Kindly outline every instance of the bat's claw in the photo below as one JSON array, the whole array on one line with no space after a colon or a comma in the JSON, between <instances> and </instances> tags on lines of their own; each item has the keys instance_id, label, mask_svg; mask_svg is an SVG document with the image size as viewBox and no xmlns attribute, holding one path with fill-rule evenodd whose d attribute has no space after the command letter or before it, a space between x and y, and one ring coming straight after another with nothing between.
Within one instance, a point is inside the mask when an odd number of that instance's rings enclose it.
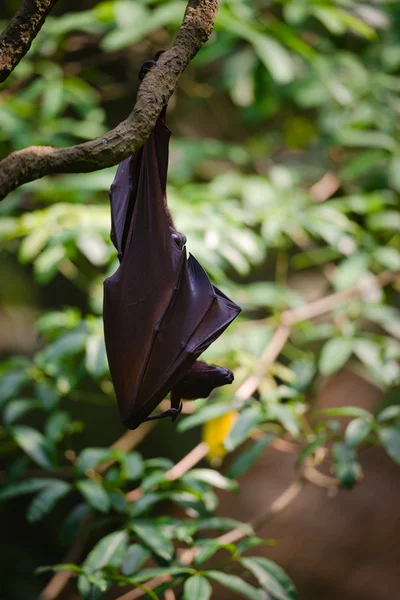
<instances>
[{"instance_id":1,"label":"bat's claw","mask_svg":"<svg viewBox=\"0 0 400 600\"><path fill-rule=\"evenodd\" d=\"M171 408L170 410L171 418L172 422L174 422L182 411L183 405L181 401L177 409L175 408Z\"/></svg>"}]
</instances>

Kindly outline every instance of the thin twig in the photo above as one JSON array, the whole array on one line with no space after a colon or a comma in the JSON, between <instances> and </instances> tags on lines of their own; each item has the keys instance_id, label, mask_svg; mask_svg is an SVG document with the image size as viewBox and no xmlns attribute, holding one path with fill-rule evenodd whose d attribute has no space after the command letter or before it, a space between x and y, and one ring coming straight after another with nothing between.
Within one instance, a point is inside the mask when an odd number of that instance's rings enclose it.
<instances>
[{"instance_id":1,"label":"thin twig","mask_svg":"<svg viewBox=\"0 0 400 600\"><path fill-rule=\"evenodd\" d=\"M312 466L305 465L303 474L305 479L316 486L331 490L336 490L340 487L340 482L335 478L326 475L322 473Z\"/></svg>"},{"instance_id":2,"label":"thin twig","mask_svg":"<svg viewBox=\"0 0 400 600\"><path fill-rule=\"evenodd\" d=\"M192 468L205 457L209 449L209 444L202 442L196 446L180 461L176 465L166 472L165 476L168 481L173 481L179 478ZM126 499L131 502L138 500L143 494L143 492L140 487L133 490L126 495Z\"/></svg>"},{"instance_id":3,"label":"thin twig","mask_svg":"<svg viewBox=\"0 0 400 600\"><path fill-rule=\"evenodd\" d=\"M279 321L288 328L299 322L317 317L332 311L338 308L356 298L368 297L375 289L384 287L393 282L396 278L400 277L400 273L394 273L390 271L385 271L379 275L367 279L363 279L354 287L345 291L333 294L291 310L287 310L282 313Z\"/></svg>"},{"instance_id":4,"label":"thin twig","mask_svg":"<svg viewBox=\"0 0 400 600\"><path fill-rule=\"evenodd\" d=\"M312 199L316 202L320 203L325 201L331 197L340 187L341 183L337 175L333 171L328 171L319 181L314 184L309 188L309 192Z\"/></svg>"},{"instance_id":5,"label":"thin twig","mask_svg":"<svg viewBox=\"0 0 400 600\"><path fill-rule=\"evenodd\" d=\"M266 368L276 360L288 339L290 334L290 328L285 325L280 325L277 329L261 358L254 373L247 377L245 381L240 385L236 392L235 397L242 403L252 396L252 394L256 391L265 372Z\"/></svg>"}]
</instances>

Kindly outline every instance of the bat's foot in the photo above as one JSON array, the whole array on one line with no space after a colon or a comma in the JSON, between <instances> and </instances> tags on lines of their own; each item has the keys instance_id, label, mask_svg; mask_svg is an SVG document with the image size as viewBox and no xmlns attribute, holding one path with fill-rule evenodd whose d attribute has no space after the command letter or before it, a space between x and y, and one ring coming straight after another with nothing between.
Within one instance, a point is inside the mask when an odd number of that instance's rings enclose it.
<instances>
[{"instance_id":1,"label":"bat's foot","mask_svg":"<svg viewBox=\"0 0 400 600\"><path fill-rule=\"evenodd\" d=\"M143 420L145 421L149 421L161 419L170 416L172 421L173 422L174 422L182 411L183 406L181 401L178 407L179 408L171 407L170 409L151 415L145 419Z\"/></svg>"}]
</instances>

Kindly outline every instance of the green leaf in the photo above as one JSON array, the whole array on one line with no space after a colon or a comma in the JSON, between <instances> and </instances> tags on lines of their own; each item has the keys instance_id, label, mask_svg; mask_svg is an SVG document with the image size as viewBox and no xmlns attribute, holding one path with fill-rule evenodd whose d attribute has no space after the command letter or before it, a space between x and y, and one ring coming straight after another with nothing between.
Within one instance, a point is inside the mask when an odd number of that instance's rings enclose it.
<instances>
[{"instance_id":1,"label":"green leaf","mask_svg":"<svg viewBox=\"0 0 400 600\"><path fill-rule=\"evenodd\" d=\"M132 518L135 518L141 516L150 511L151 508L156 504L166 499L170 499L170 494L156 491L158 492L151 493L147 492L133 503L129 508L129 513Z\"/></svg>"},{"instance_id":2,"label":"green leaf","mask_svg":"<svg viewBox=\"0 0 400 600\"><path fill-rule=\"evenodd\" d=\"M353 352L353 340L348 338L334 338L325 343L322 349L319 362L319 368L321 373L326 376L334 373L343 367Z\"/></svg>"},{"instance_id":3,"label":"green leaf","mask_svg":"<svg viewBox=\"0 0 400 600\"><path fill-rule=\"evenodd\" d=\"M245 19L238 19L228 11L225 7L221 7L218 16L216 25L218 27L222 26L230 35L235 34L246 40L253 45L253 48L272 76L277 82L282 84L290 82L294 76L294 63L290 54L282 44L272 37L260 32L257 24Z\"/></svg>"},{"instance_id":4,"label":"green leaf","mask_svg":"<svg viewBox=\"0 0 400 600\"><path fill-rule=\"evenodd\" d=\"M390 457L391 457L396 464L400 466L400 425L395 425L391 426L383 426L378 429L378 436L381 443Z\"/></svg>"},{"instance_id":5,"label":"green leaf","mask_svg":"<svg viewBox=\"0 0 400 600\"><path fill-rule=\"evenodd\" d=\"M351 489L358 482L362 475L361 467L356 458L355 451L343 443L335 443L332 448L332 455L334 470L336 475L340 481L342 486L347 489Z\"/></svg>"},{"instance_id":6,"label":"green leaf","mask_svg":"<svg viewBox=\"0 0 400 600\"><path fill-rule=\"evenodd\" d=\"M268 592L277 600L291 600L290 596L285 591L278 580L265 568L251 558L242 558L240 562L258 581L264 590Z\"/></svg>"},{"instance_id":7,"label":"green leaf","mask_svg":"<svg viewBox=\"0 0 400 600\"><path fill-rule=\"evenodd\" d=\"M400 192L400 154L395 154L390 162L388 171L389 181L390 185L397 191Z\"/></svg>"},{"instance_id":8,"label":"green leaf","mask_svg":"<svg viewBox=\"0 0 400 600\"><path fill-rule=\"evenodd\" d=\"M261 567L267 575L268 574L280 588L280 594L283 590L285 600L297 600L297 592L291 580L282 568L278 566L275 562L263 557L251 557L251 561ZM278 598L270 587L270 592L274 597Z\"/></svg>"},{"instance_id":9,"label":"green leaf","mask_svg":"<svg viewBox=\"0 0 400 600\"><path fill-rule=\"evenodd\" d=\"M377 416L377 420L378 422L382 422L396 418L400 418L400 405L391 405L382 410Z\"/></svg>"},{"instance_id":10,"label":"green leaf","mask_svg":"<svg viewBox=\"0 0 400 600\"><path fill-rule=\"evenodd\" d=\"M211 597L212 589L211 585L205 577L199 575L195 575L187 579L184 585L184 589L183 600L207 600Z\"/></svg>"},{"instance_id":11,"label":"green leaf","mask_svg":"<svg viewBox=\"0 0 400 600\"><path fill-rule=\"evenodd\" d=\"M54 342L46 346L41 352L36 355L36 362L44 371L52 376L56 373L59 363L69 357L74 356L78 356L83 350L85 345L87 334L86 330L82 327L58 337Z\"/></svg>"},{"instance_id":12,"label":"green leaf","mask_svg":"<svg viewBox=\"0 0 400 600\"><path fill-rule=\"evenodd\" d=\"M241 540L237 544L237 551L241 554L246 551L253 548L261 545L266 546L273 546L277 542L273 539L266 539L260 538L256 536L251 536Z\"/></svg>"},{"instance_id":13,"label":"green leaf","mask_svg":"<svg viewBox=\"0 0 400 600\"><path fill-rule=\"evenodd\" d=\"M65 411L58 411L51 414L47 421L45 426L45 430L46 438L55 444L61 441L68 429L71 424L71 419L69 414Z\"/></svg>"},{"instance_id":14,"label":"green leaf","mask_svg":"<svg viewBox=\"0 0 400 600\"><path fill-rule=\"evenodd\" d=\"M357 418L349 422L345 432L344 439L346 443L350 448L354 448L358 446L369 434L372 428L372 420L368 420L363 418Z\"/></svg>"},{"instance_id":15,"label":"green leaf","mask_svg":"<svg viewBox=\"0 0 400 600\"><path fill-rule=\"evenodd\" d=\"M70 563L62 563L58 564L49 566L43 566L39 567L35 570L35 574L40 574L51 571L52 572L56 572L64 570L70 571L74 573L81 574L85 571L80 567L74 564Z\"/></svg>"},{"instance_id":16,"label":"green leaf","mask_svg":"<svg viewBox=\"0 0 400 600\"><path fill-rule=\"evenodd\" d=\"M93 469L101 463L109 461L113 456L113 451L107 448L85 448L80 454L77 462L77 466L81 473L85 473L88 469Z\"/></svg>"},{"instance_id":17,"label":"green leaf","mask_svg":"<svg viewBox=\"0 0 400 600\"><path fill-rule=\"evenodd\" d=\"M0 407L4 405L11 397L17 394L28 381L28 376L26 370L12 370L1 374L0 381Z\"/></svg>"},{"instance_id":18,"label":"green leaf","mask_svg":"<svg viewBox=\"0 0 400 600\"><path fill-rule=\"evenodd\" d=\"M248 449L242 450L235 460L231 464L227 473L227 476L231 478L236 478L242 475L248 471L262 454L265 448L274 440L276 436L272 434L267 434L250 445Z\"/></svg>"},{"instance_id":19,"label":"green leaf","mask_svg":"<svg viewBox=\"0 0 400 600\"><path fill-rule=\"evenodd\" d=\"M215 517L208 517L210 518L201 519L193 523L196 531L211 529L223 530L232 529L240 529L249 534L253 533L251 526L231 518Z\"/></svg>"},{"instance_id":20,"label":"green leaf","mask_svg":"<svg viewBox=\"0 0 400 600\"><path fill-rule=\"evenodd\" d=\"M54 409L58 404L60 400L60 397L56 389L47 383L48 382L42 382L37 382L35 386L35 394L37 397L41 407L44 411L48 412Z\"/></svg>"},{"instance_id":21,"label":"green leaf","mask_svg":"<svg viewBox=\"0 0 400 600\"><path fill-rule=\"evenodd\" d=\"M360 18L349 12L340 8L333 7L329 9L336 15L336 17L340 20L348 27L363 36L369 40L374 40L377 38L377 34L373 28L371 27Z\"/></svg>"},{"instance_id":22,"label":"green leaf","mask_svg":"<svg viewBox=\"0 0 400 600\"><path fill-rule=\"evenodd\" d=\"M77 535L80 527L81 527L84 520L90 513L90 507L86 503L82 502L74 506L70 512L67 515L60 528L58 536L61 545L64 546L70 545Z\"/></svg>"},{"instance_id":23,"label":"green leaf","mask_svg":"<svg viewBox=\"0 0 400 600\"><path fill-rule=\"evenodd\" d=\"M22 495L34 493L45 488L54 483L58 483L60 481L56 479L43 478L43 479L38 478L36 479L31 479L10 484L0 490L0 499L1 501L16 497Z\"/></svg>"},{"instance_id":24,"label":"green leaf","mask_svg":"<svg viewBox=\"0 0 400 600\"><path fill-rule=\"evenodd\" d=\"M128 576L139 571L139 570L143 564L151 555L148 549L139 544L131 544L128 548L123 561L121 570L124 575Z\"/></svg>"},{"instance_id":25,"label":"green leaf","mask_svg":"<svg viewBox=\"0 0 400 600\"><path fill-rule=\"evenodd\" d=\"M128 533L125 531L116 531L102 538L89 553L82 565L85 572L96 576L101 569L106 566L110 566L119 567L123 560L127 548L128 538ZM90 592L90 582L83 576L78 578L78 588L83 597L87 597Z\"/></svg>"},{"instance_id":26,"label":"green leaf","mask_svg":"<svg viewBox=\"0 0 400 600\"><path fill-rule=\"evenodd\" d=\"M381 230L389 232L392 231L400 231L400 213L395 211L386 210L375 213L368 216L366 225L368 229L375 230Z\"/></svg>"},{"instance_id":27,"label":"green leaf","mask_svg":"<svg viewBox=\"0 0 400 600\"><path fill-rule=\"evenodd\" d=\"M155 29L171 24L179 24L185 9L185 5L182 1L178 0L159 7L150 13L145 7L128 3L130 14L135 9L135 14L134 25L128 19L129 26L125 24L118 29L111 32L103 39L102 46L105 51L114 51L138 41Z\"/></svg>"},{"instance_id":28,"label":"green leaf","mask_svg":"<svg viewBox=\"0 0 400 600\"><path fill-rule=\"evenodd\" d=\"M167 575L182 575L188 573L192 574L194 570L192 568L181 566L173 566L169 567L164 567L156 568L142 569L140 573L129 579L136 583L141 582L157 577Z\"/></svg>"},{"instance_id":29,"label":"green leaf","mask_svg":"<svg viewBox=\"0 0 400 600\"><path fill-rule=\"evenodd\" d=\"M30 234L24 237L20 246L19 251L19 258L20 262L24 264L33 260L44 247L49 238L50 233L48 229L44 227L39 227L33 230Z\"/></svg>"},{"instance_id":30,"label":"green leaf","mask_svg":"<svg viewBox=\"0 0 400 600\"><path fill-rule=\"evenodd\" d=\"M64 106L64 97L63 82L60 77L55 76L47 80L42 94L41 113L41 118L43 122L52 121L60 114Z\"/></svg>"},{"instance_id":31,"label":"green leaf","mask_svg":"<svg viewBox=\"0 0 400 600\"><path fill-rule=\"evenodd\" d=\"M395 271L400 271L400 252L395 248L390 247L381 247L377 249L374 253L374 257L385 267Z\"/></svg>"},{"instance_id":32,"label":"green leaf","mask_svg":"<svg viewBox=\"0 0 400 600\"><path fill-rule=\"evenodd\" d=\"M46 284L56 275L60 262L66 257L66 249L61 245L53 245L45 249L34 262L34 271L37 281L41 284Z\"/></svg>"},{"instance_id":33,"label":"green leaf","mask_svg":"<svg viewBox=\"0 0 400 600\"><path fill-rule=\"evenodd\" d=\"M231 491L239 489L238 488L237 482L233 481L230 479L224 476L217 471L210 469L191 469L184 479L195 479L209 484L220 489L229 490Z\"/></svg>"},{"instance_id":34,"label":"green leaf","mask_svg":"<svg viewBox=\"0 0 400 600\"><path fill-rule=\"evenodd\" d=\"M253 406L243 410L240 414L224 443L227 450L231 451L238 447L241 443L247 439L249 434L254 427L260 422L262 414L261 406Z\"/></svg>"},{"instance_id":35,"label":"green leaf","mask_svg":"<svg viewBox=\"0 0 400 600\"><path fill-rule=\"evenodd\" d=\"M33 499L27 510L27 520L31 523L36 522L39 520L53 509L57 502L71 491L72 487L70 484L62 481L53 481Z\"/></svg>"},{"instance_id":36,"label":"green leaf","mask_svg":"<svg viewBox=\"0 0 400 600\"><path fill-rule=\"evenodd\" d=\"M343 407L338 407L323 409L318 410L313 413L313 417L327 416L328 417L358 417L363 418L368 420L373 418L372 414L366 410L360 407L354 406L341 406Z\"/></svg>"},{"instance_id":37,"label":"green leaf","mask_svg":"<svg viewBox=\"0 0 400 600\"><path fill-rule=\"evenodd\" d=\"M97 335L89 335L86 341L86 351L85 366L87 371L95 378L99 378L108 371L108 366L105 345L103 336Z\"/></svg>"},{"instance_id":38,"label":"green leaf","mask_svg":"<svg viewBox=\"0 0 400 600\"><path fill-rule=\"evenodd\" d=\"M266 67L270 72L272 76L278 83L285 84L293 80L294 76L294 63L290 54L283 45L273 38L264 34L265 35L256 35L252 36L252 42L255 50Z\"/></svg>"},{"instance_id":39,"label":"green leaf","mask_svg":"<svg viewBox=\"0 0 400 600\"><path fill-rule=\"evenodd\" d=\"M132 529L142 542L156 554L156 555L165 560L172 560L174 553L174 548L171 541L159 527L145 524L136 523L132 525Z\"/></svg>"},{"instance_id":40,"label":"green leaf","mask_svg":"<svg viewBox=\"0 0 400 600\"><path fill-rule=\"evenodd\" d=\"M335 287L339 290L345 290L353 287L368 270L369 257L366 254L358 253L351 256L350 258L343 260L335 271L334 276L334 281Z\"/></svg>"},{"instance_id":41,"label":"green leaf","mask_svg":"<svg viewBox=\"0 0 400 600\"><path fill-rule=\"evenodd\" d=\"M51 455L51 449L47 441L41 433L31 427L20 425L14 427L10 430L12 436L21 448L35 463L44 468L52 468L54 465L50 457Z\"/></svg>"},{"instance_id":42,"label":"green leaf","mask_svg":"<svg viewBox=\"0 0 400 600\"><path fill-rule=\"evenodd\" d=\"M128 535L127 531L121 530L108 534L99 541L90 552L82 565L87 572L93 572L102 568L107 565L118 567L121 565L127 549Z\"/></svg>"},{"instance_id":43,"label":"green leaf","mask_svg":"<svg viewBox=\"0 0 400 600\"><path fill-rule=\"evenodd\" d=\"M32 409L35 408L35 403L30 399L19 399L9 402L4 410L3 417L4 422L6 425L10 425L26 414Z\"/></svg>"},{"instance_id":44,"label":"green leaf","mask_svg":"<svg viewBox=\"0 0 400 600\"><path fill-rule=\"evenodd\" d=\"M142 480L141 487L144 492L149 492L154 488L158 488L159 484L166 481L166 475L164 471L155 471L149 475Z\"/></svg>"},{"instance_id":45,"label":"green leaf","mask_svg":"<svg viewBox=\"0 0 400 600\"><path fill-rule=\"evenodd\" d=\"M268 600L265 594L252 586L236 575L227 574L221 571L211 570L203 572L205 575L233 592L251 600Z\"/></svg>"},{"instance_id":46,"label":"green leaf","mask_svg":"<svg viewBox=\"0 0 400 600\"><path fill-rule=\"evenodd\" d=\"M375 371L379 369L381 365L381 359L380 357L381 349L379 344L368 339L360 339L355 341L354 346L354 352L358 359L369 369Z\"/></svg>"},{"instance_id":47,"label":"green leaf","mask_svg":"<svg viewBox=\"0 0 400 600\"><path fill-rule=\"evenodd\" d=\"M129 504L124 493L119 489L115 489L109 492L110 505L113 510L122 514L126 514L128 511Z\"/></svg>"},{"instance_id":48,"label":"green leaf","mask_svg":"<svg viewBox=\"0 0 400 600\"><path fill-rule=\"evenodd\" d=\"M204 423L210 420L218 417L231 411L232 407L227 404L210 404L197 411L196 413L187 417L178 424L177 429L178 431L183 432L194 427Z\"/></svg>"},{"instance_id":49,"label":"green leaf","mask_svg":"<svg viewBox=\"0 0 400 600\"><path fill-rule=\"evenodd\" d=\"M196 545L198 549L195 556L194 561L196 565L202 564L209 560L217 551L225 546L219 542L217 538L215 539L201 539L196 541Z\"/></svg>"},{"instance_id":50,"label":"green leaf","mask_svg":"<svg viewBox=\"0 0 400 600\"><path fill-rule=\"evenodd\" d=\"M299 435L300 431L300 425L298 419L294 410L294 407L280 403L273 403L268 406L267 410L267 414L268 418L277 421L295 438Z\"/></svg>"},{"instance_id":51,"label":"green leaf","mask_svg":"<svg viewBox=\"0 0 400 600\"><path fill-rule=\"evenodd\" d=\"M128 452L130 453L125 453L121 459L121 466L124 477L129 481L138 479L143 476L144 468L144 462L140 454L136 452Z\"/></svg>"},{"instance_id":52,"label":"green leaf","mask_svg":"<svg viewBox=\"0 0 400 600\"><path fill-rule=\"evenodd\" d=\"M171 460L167 458L163 457L156 457L158 458L150 459L146 459L144 462L144 466L146 470L149 469L167 470L171 469L174 465L175 463Z\"/></svg>"},{"instance_id":53,"label":"green leaf","mask_svg":"<svg viewBox=\"0 0 400 600\"><path fill-rule=\"evenodd\" d=\"M88 503L94 508L100 511L105 513L109 511L110 505L110 501L107 493L101 485L94 481L90 480L83 480L76 483L77 488Z\"/></svg>"}]
</instances>

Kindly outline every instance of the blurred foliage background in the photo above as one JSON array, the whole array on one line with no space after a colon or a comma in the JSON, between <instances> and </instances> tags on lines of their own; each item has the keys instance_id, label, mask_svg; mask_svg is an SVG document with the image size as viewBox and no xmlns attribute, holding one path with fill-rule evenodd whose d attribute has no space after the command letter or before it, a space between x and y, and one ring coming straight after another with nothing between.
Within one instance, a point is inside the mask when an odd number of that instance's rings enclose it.
<instances>
[{"instance_id":1,"label":"blurred foliage background","mask_svg":"<svg viewBox=\"0 0 400 600\"><path fill-rule=\"evenodd\" d=\"M236 524L216 515L218 501L214 488L235 489L234 479L248 470L273 440L289 440L298 459L298 471L306 463L325 470L340 488L362 485L362 449L379 445L400 465L400 309L400 200L400 9L396 0L222 0L213 35L185 72L168 109L168 123L172 131L168 199L177 227L188 237L188 246L218 285L245 309L239 319L209 350L205 358L233 368L238 384L256 371L283 313L335 293L343 293L344 302L319 317L296 320L279 357L264 369L255 395L239 403L234 388L220 389L210 400L193 402L195 413L181 420L177 428L161 421L135 452L110 451L106 448L122 435L106 361L102 327L102 281L117 269L116 253L109 239L110 219L107 193L116 169L46 178L20 188L0 203L0 332L2 426L0 430L1 490L2 505L1 574L0 596L5 600L36 597L50 576L32 573L37 566L62 562L67 548L90 519L90 533L78 582L82 598L108 598L117 584L137 582L152 553L153 565L170 571L178 590L184 585L186 599L208 599L210 579L247 597L289 599L297 597L287 577L273 563L241 554L261 541L250 535L247 545L226 550L228 565L205 577L177 570L172 541L204 547L197 569L220 547L199 531L232 528ZM182 20L186 2L154 0L59 2L27 55L0 90L0 157L32 144L67 146L101 135L128 115L134 103L141 63L169 46ZM347 406L313 414L321 384L344 367L380 389L380 405L372 412L348 399ZM194 469L174 483L167 480L164 473L202 438L210 444L208 462L222 470ZM0 9L3 28L20 4L9 0ZM128 505L122 493L140 485L144 493L140 501ZM117 461L102 477L94 467L110 460ZM74 585L64 598L74 598ZM274 560L273 546L266 556Z\"/></svg>"}]
</instances>

